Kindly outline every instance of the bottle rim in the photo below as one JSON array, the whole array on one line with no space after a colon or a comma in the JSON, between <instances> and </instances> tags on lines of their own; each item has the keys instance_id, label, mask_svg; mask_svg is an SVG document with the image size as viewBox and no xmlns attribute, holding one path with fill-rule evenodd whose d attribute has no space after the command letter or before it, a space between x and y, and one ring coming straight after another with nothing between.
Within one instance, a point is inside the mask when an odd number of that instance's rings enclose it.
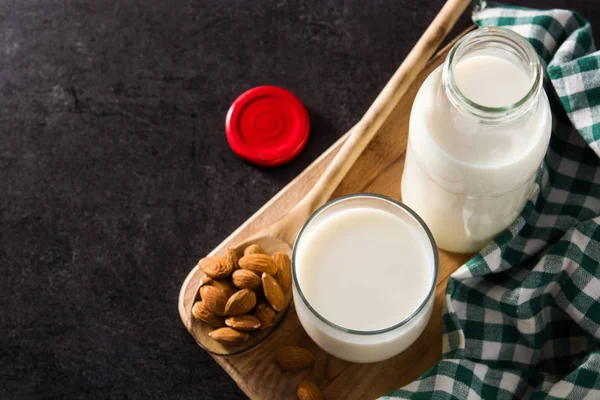
<instances>
[{"instance_id":1,"label":"bottle rim","mask_svg":"<svg viewBox=\"0 0 600 400\"><path fill-rule=\"evenodd\" d=\"M483 123L503 123L517 118L525 113L536 103L543 84L543 74L542 65L538 56L532 45L520 35L509 29L492 26L475 30L462 37L451 49L443 66L442 79L442 85L449 100L453 106L463 113L475 117ZM466 55L484 48L495 48L510 53L524 64L531 79L531 86L526 94L519 100L512 104L501 107L488 107L477 103L466 96L457 85L454 75L455 65Z\"/></svg>"}]
</instances>

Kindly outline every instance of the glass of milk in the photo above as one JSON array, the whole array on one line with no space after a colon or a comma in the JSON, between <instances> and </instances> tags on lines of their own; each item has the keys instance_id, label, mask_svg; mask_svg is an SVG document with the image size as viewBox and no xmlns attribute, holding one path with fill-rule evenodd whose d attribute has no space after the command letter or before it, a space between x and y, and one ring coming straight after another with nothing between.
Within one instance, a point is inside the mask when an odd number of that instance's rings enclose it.
<instances>
[{"instance_id":1,"label":"glass of milk","mask_svg":"<svg viewBox=\"0 0 600 400\"><path fill-rule=\"evenodd\" d=\"M408 207L390 198L373 194L355 194L336 199L317 210L303 226L294 244L292 259L294 302L299 320L310 337L324 350L337 357L348 361L366 363L384 360L401 352L413 343L423 331L431 315L438 270L438 252L432 235L420 217Z\"/></svg>"},{"instance_id":2,"label":"glass of milk","mask_svg":"<svg viewBox=\"0 0 600 400\"><path fill-rule=\"evenodd\" d=\"M408 144L401 188L403 201L419 214L430 228L439 247L449 251L465 253L479 250L496 235L506 228L518 217L535 188L535 179L548 146L552 123L549 103L542 87L543 75L541 63L533 47L523 38L513 31L496 27L477 29L466 35L453 46L444 64L432 72L422 85L414 101L410 119Z\"/></svg>"}]
</instances>

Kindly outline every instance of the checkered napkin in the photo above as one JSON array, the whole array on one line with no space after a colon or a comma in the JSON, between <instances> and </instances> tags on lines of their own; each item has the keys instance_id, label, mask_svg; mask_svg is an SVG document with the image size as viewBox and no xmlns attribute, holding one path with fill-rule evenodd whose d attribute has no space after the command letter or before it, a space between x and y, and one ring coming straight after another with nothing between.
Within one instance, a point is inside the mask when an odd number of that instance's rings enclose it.
<instances>
[{"instance_id":1,"label":"checkered napkin","mask_svg":"<svg viewBox=\"0 0 600 400\"><path fill-rule=\"evenodd\" d=\"M443 319L444 331L442 360L416 381L390 394L382 399L408 398L413 399L522 399L600 399L600 88L600 53L595 51L589 23L576 13L564 10L535 10L494 5L474 11L474 22L480 26L503 26L514 30L529 40L544 61L547 75L546 89L553 109L553 131L542 171L536 180L540 190L512 226L452 275L447 286Z\"/></svg>"}]
</instances>

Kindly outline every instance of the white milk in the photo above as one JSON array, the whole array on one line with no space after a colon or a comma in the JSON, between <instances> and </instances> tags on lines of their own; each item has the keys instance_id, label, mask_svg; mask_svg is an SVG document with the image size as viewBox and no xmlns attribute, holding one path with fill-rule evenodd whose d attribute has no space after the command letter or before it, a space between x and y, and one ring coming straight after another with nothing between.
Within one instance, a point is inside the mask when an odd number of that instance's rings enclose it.
<instances>
[{"instance_id":1,"label":"white milk","mask_svg":"<svg viewBox=\"0 0 600 400\"><path fill-rule=\"evenodd\" d=\"M531 86L531 80L522 68L507 60L493 55L477 55L459 62L454 69L454 78L461 92L468 98L478 104L488 107L505 107L515 103L524 97Z\"/></svg>"},{"instance_id":2,"label":"white milk","mask_svg":"<svg viewBox=\"0 0 600 400\"><path fill-rule=\"evenodd\" d=\"M370 331L388 328L409 317L425 299L431 286L433 270L429 265L431 261L425 246L415 228L390 213L370 208L359 208L340 211L328 217L304 237L302 246L296 256L298 281L306 299L319 314L332 323L348 329Z\"/></svg>"},{"instance_id":3,"label":"white milk","mask_svg":"<svg viewBox=\"0 0 600 400\"><path fill-rule=\"evenodd\" d=\"M449 251L462 252L477 251L492 238L511 224L520 213L533 189L536 173L546 151L550 135L551 119L549 105L543 89L530 102L527 109L514 111L518 116L492 122L464 111L463 104L453 105L442 80L442 65L425 80L419 91L412 107L409 131L409 140L402 183L402 200L423 218L431 230L439 247ZM458 90L472 102L485 107L508 107L524 98L532 88L531 74L515 60L490 50L459 60L452 70Z\"/></svg>"},{"instance_id":4,"label":"white milk","mask_svg":"<svg viewBox=\"0 0 600 400\"><path fill-rule=\"evenodd\" d=\"M376 198L371 205L338 209L310 222L295 244L294 267L297 283L303 294L304 300L294 291L295 304L301 322L307 332L323 349L340 358L356 362L372 362L391 357L408 347L423 330L429 317L431 304L427 305L417 317L405 326L378 335L350 334L343 330L370 332L388 329L411 317L427 300L434 282L435 261L431 241L419 223L409 214L398 206L392 212L378 208L376 202L383 201ZM312 307L314 313L306 306L305 301ZM325 324L318 316L330 322Z\"/></svg>"}]
</instances>

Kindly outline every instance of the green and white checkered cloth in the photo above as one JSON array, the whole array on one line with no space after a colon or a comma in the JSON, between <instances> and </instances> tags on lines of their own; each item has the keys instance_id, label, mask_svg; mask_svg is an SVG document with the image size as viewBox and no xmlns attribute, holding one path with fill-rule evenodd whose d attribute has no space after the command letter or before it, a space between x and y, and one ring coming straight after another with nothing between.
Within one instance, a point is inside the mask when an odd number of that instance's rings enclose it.
<instances>
[{"instance_id":1,"label":"green and white checkered cloth","mask_svg":"<svg viewBox=\"0 0 600 400\"><path fill-rule=\"evenodd\" d=\"M589 23L576 13L564 10L543 11L494 5L474 12L474 22L480 26L504 26L512 29L529 40L545 62L548 79L546 89L552 104L554 123L550 146L537 182L540 189L515 223L451 276L447 286L443 319L444 331L442 360L416 381L390 394L382 399L408 398L413 399L600 399L600 85L600 53L595 51Z\"/></svg>"}]
</instances>

